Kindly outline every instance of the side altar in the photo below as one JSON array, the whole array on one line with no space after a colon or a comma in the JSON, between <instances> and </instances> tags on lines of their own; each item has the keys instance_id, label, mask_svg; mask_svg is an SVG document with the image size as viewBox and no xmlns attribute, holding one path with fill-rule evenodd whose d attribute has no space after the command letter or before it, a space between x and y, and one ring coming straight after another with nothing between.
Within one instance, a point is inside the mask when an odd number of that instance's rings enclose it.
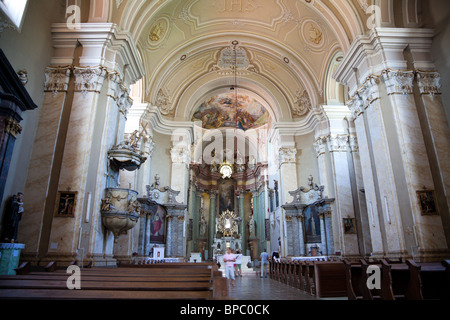
<instances>
[{"instance_id":1,"label":"side altar","mask_svg":"<svg viewBox=\"0 0 450 320\"><path fill-rule=\"evenodd\" d=\"M331 216L332 214L331 205L336 199L322 197L324 187L313 183L313 178L311 175L308 180L309 188L302 187L288 193L293 197L293 201L282 206L285 211L287 241L286 246L286 256L292 257L313 256L326 256L335 253L334 246Z\"/></svg>"}]
</instances>

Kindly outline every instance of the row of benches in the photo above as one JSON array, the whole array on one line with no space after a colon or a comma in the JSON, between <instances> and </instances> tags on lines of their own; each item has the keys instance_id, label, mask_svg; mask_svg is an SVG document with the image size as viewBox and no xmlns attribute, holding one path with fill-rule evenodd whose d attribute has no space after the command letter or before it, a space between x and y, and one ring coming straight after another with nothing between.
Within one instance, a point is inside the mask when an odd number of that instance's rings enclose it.
<instances>
[{"instance_id":1,"label":"row of benches","mask_svg":"<svg viewBox=\"0 0 450 320\"><path fill-rule=\"evenodd\" d=\"M278 261L270 259L269 264L269 272L270 278L301 290L308 294L322 298L334 298L341 297L346 295L345 282L345 267L342 262L328 261L295 261L284 259Z\"/></svg>"},{"instance_id":2,"label":"row of benches","mask_svg":"<svg viewBox=\"0 0 450 320\"><path fill-rule=\"evenodd\" d=\"M440 263L416 263L412 260L407 260L404 264L401 260L395 261L383 260L368 262L363 259L351 262L347 260L339 261L294 261L283 259L279 261L269 260L269 273L271 278L304 291L319 298L331 298L346 297L350 300L373 300L377 299L384 300L393 300L402 299L413 300L450 299L450 261L444 261ZM379 277L378 282L374 277ZM373 278L374 272L378 272ZM372 283L369 287L368 282Z\"/></svg>"},{"instance_id":3,"label":"row of benches","mask_svg":"<svg viewBox=\"0 0 450 320\"><path fill-rule=\"evenodd\" d=\"M412 260L400 261L390 261L383 259L371 262L362 259L358 261L352 262L345 260L343 262L345 266L347 295L350 300L450 300L450 261L446 260L441 263L417 263ZM378 285L372 276L375 272L379 273Z\"/></svg>"},{"instance_id":4,"label":"row of benches","mask_svg":"<svg viewBox=\"0 0 450 320\"><path fill-rule=\"evenodd\" d=\"M80 289L70 289L68 285L71 275L66 269L50 268L40 271L19 272L22 274L0 276L0 299L26 299L65 300L91 300L130 299L137 300L156 299L197 300L228 299L226 280L214 264L166 263L168 264L128 265L121 265L117 268L105 267L80 268L79 281Z\"/></svg>"}]
</instances>

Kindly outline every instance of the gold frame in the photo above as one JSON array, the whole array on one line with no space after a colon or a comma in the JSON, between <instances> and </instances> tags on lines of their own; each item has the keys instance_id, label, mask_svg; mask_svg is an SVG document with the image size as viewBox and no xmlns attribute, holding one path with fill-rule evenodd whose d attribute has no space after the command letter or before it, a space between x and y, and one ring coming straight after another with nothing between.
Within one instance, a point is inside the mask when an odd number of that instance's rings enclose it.
<instances>
[{"instance_id":1,"label":"gold frame","mask_svg":"<svg viewBox=\"0 0 450 320\"><path fill-rule=\"evenodd\" d=\"M75 215L76 206L77 202L77 196L78 192L76 191L58 191L57 197L55 205L54 216L57 217L74 217ZM63 213L63 211L67 211L67 213ZM65 200L65 203L62 202Z\"/></svg>"},{"instance_id":2,"label":"gold frame","mask_svg":"<svg viewBox=\"0 0 450 320\"><path fill-rule=\"evenodd\" d=\"M426 216L439 215L439 209L437 205L437 201L436 194L434 190L416 190L418 205L422 216ZM430 200L430 195L431 197L432 203L432 207L430 208L426 208L423 206L428 204L422 200ZM426 195L426 199L423 199L422 195Z\"/></svg>"}]
</instances>

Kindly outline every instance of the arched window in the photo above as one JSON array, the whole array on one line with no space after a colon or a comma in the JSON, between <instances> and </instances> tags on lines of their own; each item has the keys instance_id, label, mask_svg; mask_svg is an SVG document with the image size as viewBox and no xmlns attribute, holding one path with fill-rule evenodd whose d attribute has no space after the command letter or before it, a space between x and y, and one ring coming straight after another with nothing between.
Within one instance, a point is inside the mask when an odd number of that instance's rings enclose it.
<instances>
[{"instance_id":1,"label":"arched window","mask_svg":"<svg viewBox=\"0 0 450 320\"><path fill-rule=\"evenodd\" d=\"M0 0L0 7L2 11L6 14L16 28L20 31L25 13L28 1L29 0Z\"/></svg>"}]
</instances>

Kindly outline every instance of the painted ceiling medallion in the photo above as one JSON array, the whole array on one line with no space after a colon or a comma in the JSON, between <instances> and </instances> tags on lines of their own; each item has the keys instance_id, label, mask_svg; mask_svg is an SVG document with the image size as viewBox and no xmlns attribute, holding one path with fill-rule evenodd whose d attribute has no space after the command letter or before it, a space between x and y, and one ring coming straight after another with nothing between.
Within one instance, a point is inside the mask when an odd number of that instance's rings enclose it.
<instances>
[{"instance_id":1,"label":"painted ceiling medallion","mask_svg":"<svg viewBox=\"0 0 450 320\"><path fill-rule=\"evenodd\" d=\"M311 19L306 19L301 23L300 30L300 34L306 49L313 52L322 52L324 48L325 44L325 36L324 32L319 23Z\"/></svg>"},{"instance_id":2,"label":"painted ceiling medallion","mask_svg":"<svg viewBox=\"0 0 450 320\"><path fill-rule=\"evenodd\" d=\"M155 21L152 25L149 30L148 41L147 43L149 48L153 48L158 47L164 42L168 35L170 30L170 22L168 18L166 17L161 17Z\"/></svg>"}]
</instances>

